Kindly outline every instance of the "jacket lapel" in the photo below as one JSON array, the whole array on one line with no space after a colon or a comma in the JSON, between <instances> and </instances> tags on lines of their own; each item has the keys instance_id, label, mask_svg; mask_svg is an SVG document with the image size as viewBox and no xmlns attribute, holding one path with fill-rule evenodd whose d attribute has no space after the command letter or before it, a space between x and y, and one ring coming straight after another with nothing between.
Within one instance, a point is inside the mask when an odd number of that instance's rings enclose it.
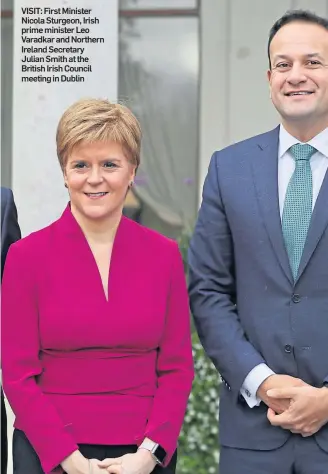
<instances>
[{"instance_id":1,"label":"jacket lapel","mask_svg":"<svg viewBox=\"0 0 328 474\"><path fill-rule=\"evenodd\" d=\"M276 129L259 137L258 145L251 159L257 198L263 220L270 240L273 248L281 267L289 280L293 285L293 277L291 271L283 237L282 230L279 206L278 179L278 156L279 126Z\"/></svg>"},{"instance_id":2,"label":"jacket lapel","mask_svg":"<svg viewBox=\"0 0 328 474\"><path fill-rule=\"evenodd\" d=\"M305 269L323 234L328 224L328 173L327 171L314 207L306 241L303 252L299 268L297 279L299 279Z\"/></svg>"}]
</instances>

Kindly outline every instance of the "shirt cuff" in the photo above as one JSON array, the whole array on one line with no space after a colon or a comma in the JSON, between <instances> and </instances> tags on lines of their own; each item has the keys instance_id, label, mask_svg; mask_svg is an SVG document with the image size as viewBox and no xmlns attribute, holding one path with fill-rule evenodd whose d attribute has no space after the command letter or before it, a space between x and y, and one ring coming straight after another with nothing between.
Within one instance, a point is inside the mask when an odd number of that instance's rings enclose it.
<instances>
[{"instance_id":1,"label":"shirt cuff","mask_svg":"<svg viewBox=\"0 0 328 474\"><path fill-rule=\"evenodd\" d=\"M275 374L266 364L262 363L252 369L245 379L243 384L240 390L241 395L243 396L247 403L250 408L260 405L261 400L256 394L258 389L263 382L270 376Z\"/></svg>"}]
</instances>

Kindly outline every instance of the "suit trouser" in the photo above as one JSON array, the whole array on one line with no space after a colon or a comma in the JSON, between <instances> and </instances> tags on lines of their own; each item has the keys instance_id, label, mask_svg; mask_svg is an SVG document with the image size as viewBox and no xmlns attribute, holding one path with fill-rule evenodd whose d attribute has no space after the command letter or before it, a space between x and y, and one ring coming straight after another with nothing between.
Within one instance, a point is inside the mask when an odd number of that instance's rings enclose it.
<instances>
[{"instance_id":1,"label":"suit trouser","mask_svg":"<svg viewBox=\"0 0 328 474\"><path fill-rule=\"evenodd\" d=\"M13 436L13 474L45 474L41 467L39 459L35 451L22 431L15 429ZM124 445L106 446L102 445L80 444L79 448L82 454L88 459L97 459L102 460L109 457L119 457L125 454L135 452L138 446L130 445ZM176 452L167 468L156 467L152 474L175 474L175 470L177 458Z\"/></svg>"},{"instance_id":2,"label":"suit trouser","mask_svg":"<svg viewBox=\"0 0 328 474\"><path fill-rule=\"evenodd\" d=\"M314 437L310 437L304 438L299 435L292 435L284 445L278 449L267 451L240 449L221 447L219 474L326 474L328 473L328 452L323 451L316 442Z\"/></svg>"},{"instance_id":3,"label":"suit trouser","mask_svg":"<svg viewBox=\"0 0 328 474\"><path fill-rule=\"evenodd\" d=\"M7 455L8 450L7 441L7 418L3 391L1 387L1 474L6 474L7 470L7 459L8 453Z\"/></svg>"}]
</instances>

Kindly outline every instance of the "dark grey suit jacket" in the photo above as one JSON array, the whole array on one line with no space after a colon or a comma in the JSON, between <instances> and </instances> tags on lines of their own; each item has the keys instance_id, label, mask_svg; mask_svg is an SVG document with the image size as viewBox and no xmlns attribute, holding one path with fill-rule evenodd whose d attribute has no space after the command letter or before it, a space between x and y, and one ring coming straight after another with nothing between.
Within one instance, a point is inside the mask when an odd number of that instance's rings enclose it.
<instances>
[{"instance_id":1,"label":"dark grey suit jacket","mask_svg":"<svg viewBox=\"0 0 328 474\"><path fill-rule=\"evenodd\" d=\"M1 277L2 277L6 256L8 252L10 245L21 238L20 230L17 219L17 212L12 192L10 189L5 188L1 187Z\"/></svg>"},{"instance_id":2,"label":"dark grey suit jacket","mask_svg":"<svg viewBox=\"0 0 328 474\"><path fill-rule=\"evenodd\" d=\"M20 239L21 235L19 226L17 220L17 212L13 197L12 191L5 188L1 188L1 278L2 280L3 271L8 250L11 244ZM6 412L2 388L1 389L1 473L5 474L7 470L7 421Z\"/></svg>"},{"instance_id":3,"label":"dark grey suit jacket","mask_svg":"<svg viewBox=\"0 0 328 474\"><path fill-rule=\"evenodd\" d=\"M223 378L220 406L220 441L225 446L265 450L280 447L291 434L281 428L271 426L266 417L267 407L262 403L259 407L249 408L239 392L246 376L257 364L264 362L276 373L295 376L316 387L321 387L328 378L328 172L326 175L316 202L296 282L294 284L282 233L278 196L278 150L279 128L272 131L233 145L213 155L204 186L202 203L189 251L190 279L189 283L191 307L202 344ZM328 424L315 435L320 446L328 453Z\"/></svg>"}]
</instances>

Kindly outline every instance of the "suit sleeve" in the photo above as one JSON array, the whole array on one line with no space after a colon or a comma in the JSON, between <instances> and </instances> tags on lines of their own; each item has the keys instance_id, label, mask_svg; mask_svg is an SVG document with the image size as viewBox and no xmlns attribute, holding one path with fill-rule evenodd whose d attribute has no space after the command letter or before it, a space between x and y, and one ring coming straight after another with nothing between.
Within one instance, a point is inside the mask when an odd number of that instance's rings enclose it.
<instances>
[{"instance_id":1,"label":"suit sleeve","mask_svg":"<svg viewBox=\"0 0 328 474\"><path fill-rule=\"evenodd\" d=\"M167 465L176 449L179 435L182 426L188 400L191 390L194 374L191 339L190 317L189 304L183 262L177 245L174 242L173 260L171 270L171 278L168 301L165 327L158 353L157 364L157 377L158 383L152 409L144 435L162 446L168 453L164 464Z\"/></svg>"},{"instance_id":2,"label":"suit sleeve","mask_svg":"<svg viewBox=\"0 0 328 474\"><path fill-rule=\"evenodd\" d=\"M39 358L39 331L37 291L33 274L33 260L24 246L24 239L11 246L8 255L4 273L2 288L2 340L3 382L4 390L15 415L20 428L26 435L40 459L43 470L48 474L56 467L70 454L78 448L74 440L67 431L55 408L39 388L36 382L37 376L41 374L42 368Z\"/></svg>"},{"instance_id":3,"label":"suit sleeve","mask_svg":"<svg viewBox=\"0 0 328 474\"><path fill-rule=\"evenodd\" d=\"M1 275L3 275L3 270L6 258L10 245L15 242L21 238L21 234L20 229L18 224L17 211L14 200L13 195L11 190L7 190L7 195L8 197L5 209L3 218L2 233L2 239L1 258L2 256L1 265Z\"/></svg>"},{"instance_id":4,"label":"suit sleeve","mask_svg":"<svg viewBox=\"0 0 328 474\"><path fill-rule=\"evenodd\" d=\"M250 408L257 406L261 403L261 399L257 395L257 391L260 386L269 376L274 375L274 372L265 364L259 364L251 370L251 371L247 376L240 390L241 395L242 395Z\"/></svg>"},{"instance_id":5,"label":"suit sleeve","mask_svg":"<svg viewBox=\"0 0 328 474\"><path fill-rule=\"evenodd\" d=\"M247 339L238 317L236 302L236 285L234 267L233 241L220 190L217 165L217 154L213 154L203 190L203 199L189 250L189 290L191 309L199 336L205 350L226 383L237 397L247 376L255 366L265 362L261 356Z\"/></svg>"}]
</instances>

